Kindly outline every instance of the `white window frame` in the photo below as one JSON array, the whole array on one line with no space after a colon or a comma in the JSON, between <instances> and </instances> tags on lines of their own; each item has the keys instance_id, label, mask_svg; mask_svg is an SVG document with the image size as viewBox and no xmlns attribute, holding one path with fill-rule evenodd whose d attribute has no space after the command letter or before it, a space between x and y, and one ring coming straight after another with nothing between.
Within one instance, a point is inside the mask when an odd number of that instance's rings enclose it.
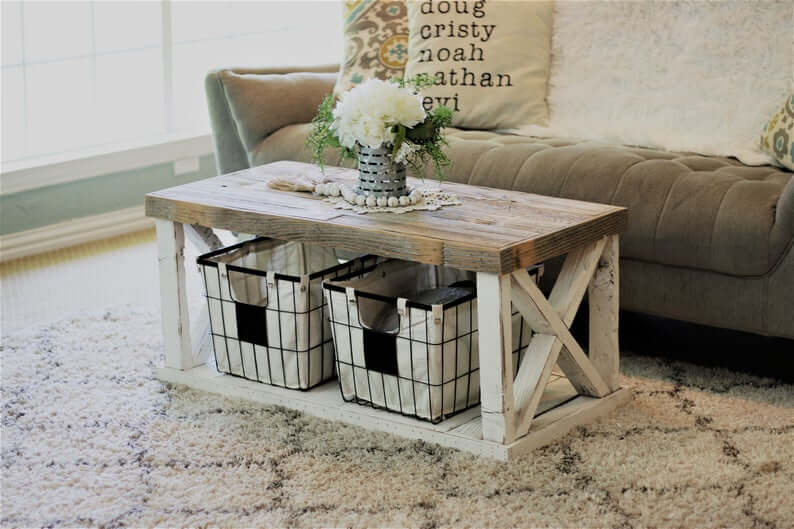
<instances>
[{"instance_id":1,"label":"white window frame","mask_svg":"<svg viewBox=\"0 0 794 529\"><path fill-rule=\"evenodd\" d=\"M0 176L0 196L12 194L55 185L78 181L104 175L169 163L182 159L205 156L213 153L211 133L191 136L171 137L154 141L119 144L77 151L69 156L59 155L36 157L33 164L28 160L3 164Z\"/></svg>"},{"instance_id":2,"label":"white window frame","mask_svg":"<svg viewBox=\"0 0 794 529\"><path fill-rule=\"evenodd\" d=\"M146 141L126 142L75 150L67 153L37 156L4 162L0 168L0 196L87 179L99 176L172 162L185 158L206 156L213 153L211 133L189 135L170 134ZM165 131L173 131L173 50L171 6L172 0L161 0L161 27L165 122Z\"/></svg>"}]
</instances>

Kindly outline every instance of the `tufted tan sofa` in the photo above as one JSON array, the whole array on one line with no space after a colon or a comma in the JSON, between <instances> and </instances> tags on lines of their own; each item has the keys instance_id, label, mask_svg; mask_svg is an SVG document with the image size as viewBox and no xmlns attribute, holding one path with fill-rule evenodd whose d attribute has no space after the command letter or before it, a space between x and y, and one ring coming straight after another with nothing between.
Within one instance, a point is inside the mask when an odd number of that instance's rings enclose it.
<instances>
[{"instance_id":1,"label":"tufted tan sofa","mask_svg":"<svg viewBox=\"0 0 794 529\"><path fill-rule=\"evenodd\" d=\"M460 182L629 207L629 229L621 238L621 307L625 309L702 324L794 339L794 179L792 173L772 166L750 167L732 159L558 138L532 138L491 132L453 129L449 131L449 154L453 162L447 178ZM334 88L336 66L300 70L224 70L214 71L207 75L206 86L219 172L224 173L279 160L310 161L304 142L319 101Z\"/></svg>"}]
</instances>

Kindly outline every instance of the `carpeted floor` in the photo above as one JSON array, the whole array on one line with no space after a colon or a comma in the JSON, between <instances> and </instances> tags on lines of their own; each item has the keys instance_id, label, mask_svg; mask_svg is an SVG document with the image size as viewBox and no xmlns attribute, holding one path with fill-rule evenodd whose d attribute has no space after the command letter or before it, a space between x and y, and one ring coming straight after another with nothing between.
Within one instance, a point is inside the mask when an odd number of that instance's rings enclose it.
<instances>
[{"instance_id":1,"label":"carpeted floor","mask_svg":"<svg viewBox=\"0 0 794 529\"><path fill-rule=\"evenodd\" d=\"M794 527L794 386L748 375L627 354L622 363L625 384L635 386L636 398L616 413L510 465L484 460L459 452L321 420L282 409L266 408L178 387L166 387L152 378L153 366L160 356L160 330L158 314L120 306L98 314L74 316L40 328L13 331L2 344L2 527L149 526L386 526L725 527Z\"/></svg>"}]
</instances>

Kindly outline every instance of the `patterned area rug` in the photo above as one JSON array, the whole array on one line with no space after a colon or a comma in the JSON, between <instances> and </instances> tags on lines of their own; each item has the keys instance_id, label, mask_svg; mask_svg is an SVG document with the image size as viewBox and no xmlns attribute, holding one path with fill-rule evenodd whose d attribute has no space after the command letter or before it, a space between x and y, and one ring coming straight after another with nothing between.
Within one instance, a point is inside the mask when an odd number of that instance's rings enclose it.
<instances>
[{"instance_id":1,"label":"patterned area rug","mask_svg":"<svg viewBox=\"0 0 794 529\"><path fill-rule=\"evenodd\" d=\"M626 354L623 360L623 383L635 386L636 398L617 412L511 465L476 458L461 452L320 420L284 409L266 408L179 387L167 387L152 378L152 370L161 353L158 315L121 307L99 314L74 317L37 329L2 337L2 527L147 526L343 526L770 527L794 527L794 386L756 377Z\"/></svg>"}]
</instances>

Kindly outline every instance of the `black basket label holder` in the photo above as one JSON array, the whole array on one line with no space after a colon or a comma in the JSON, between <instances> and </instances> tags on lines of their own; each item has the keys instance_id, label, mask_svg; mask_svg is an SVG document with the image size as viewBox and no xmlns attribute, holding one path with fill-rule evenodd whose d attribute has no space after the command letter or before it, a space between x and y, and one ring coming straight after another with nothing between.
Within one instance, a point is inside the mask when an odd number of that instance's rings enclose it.
<instances>
[{"instance_id":1,"label":"black basket label holder","mask_svg":"<svg viewBox=\"0 0 794 529\"><path fill-rule=\"evenodd\" d=\"M268 340L267 307L271 292L271 288L276 286L273 274L269 272L265 279L266 291L263 305L256 305L243 302L235 298L233 291L230 287L228 293L230 298L235 304L235 313L237 336L240 341L251 343L265 348L269 347ZM225 279L227 286L230 281L226 264L221 262L218 267L221 278Z\"/></svg>"},{"instance_id":2,"label":"black basket label holder","mask_svg":"<svg viewBox=\"0 0 794 529\"><path fill-rule=\"evenodd\" d=\"M362 323L358 310L355 289L349 286L346 290L346 296L350 305L356 307L356 315L362 329L363 353L363 363L367 370L385 375L399 376L397 356L397 339L398 333L391 333L369 328Z\"/></svg>"}]
</instances>

